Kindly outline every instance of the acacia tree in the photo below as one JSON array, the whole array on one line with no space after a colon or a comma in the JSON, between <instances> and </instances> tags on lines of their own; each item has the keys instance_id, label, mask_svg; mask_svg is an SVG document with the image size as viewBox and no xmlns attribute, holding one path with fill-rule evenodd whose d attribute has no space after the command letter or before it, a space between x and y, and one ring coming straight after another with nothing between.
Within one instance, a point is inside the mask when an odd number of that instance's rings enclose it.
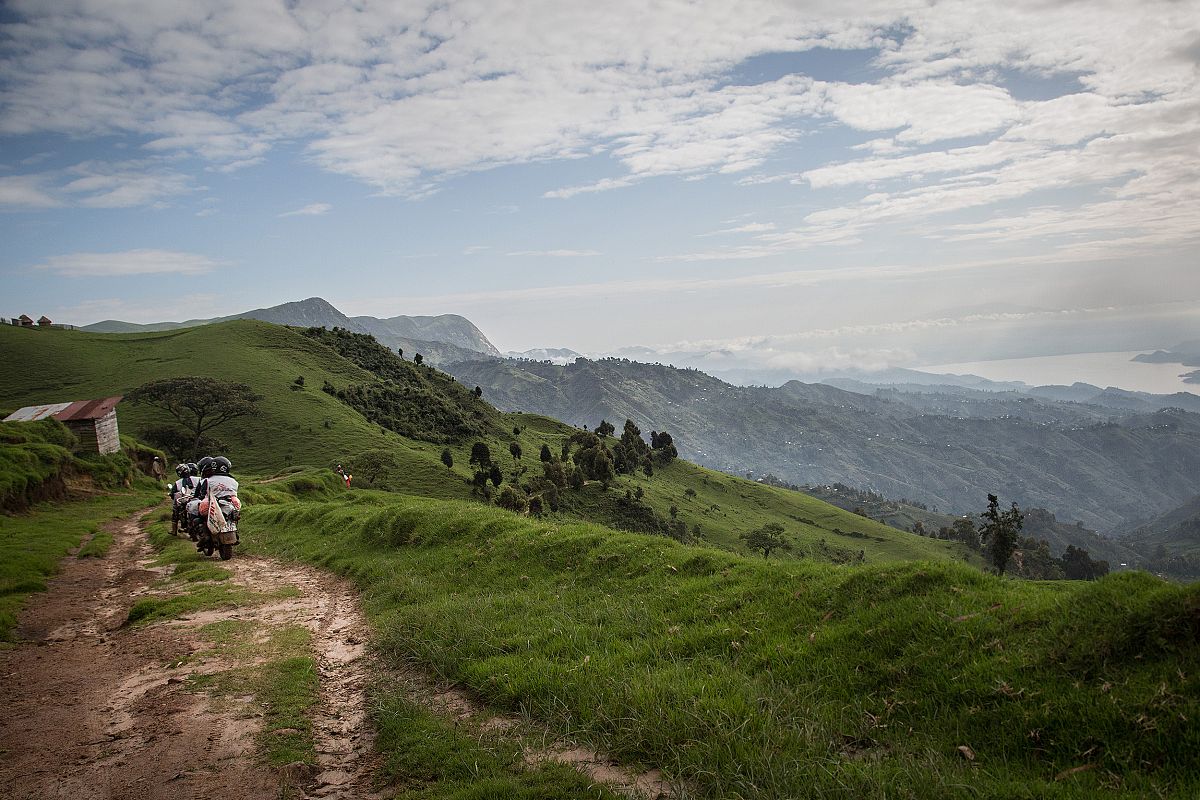
<instances>
[{"instance_id":1,"label":"acacia tree","mask_svg":"<svg viewBox=\"0 0 1200 800\"><path fill-rule=\"evenodd\" d=\"M988 494L988 509L980 515L983 521L979 529L979 538L985 544L988 557L1000 575L1003 575L1007 562L1015 551L1019 540L1019 532L1023 526L1024 517L1019 510L1017 504L1013 502L1010 510L1000 512L997 495Z\"/></svg>"},{"instance_id":2,"label":"acacia tree","mask_svg":"<svg viewBox=\"0 0 1200 800\"><path fill-rule=\"evenodd\" d=\"M199 458L200 443L206 432L230 420L256 413L260 398L245 383L233 383L203 376L185 376L151 381L133 390L125 397L130 403L147 405L168 412L192 439L193 458Z\"/></svg>"},{"instance_id":3,"label":"acacia tree","mask_svg":"<svg viewBox=\"0 0 1200 800\"><path fill-rule=\"evenodd\" d=\"M739 536L750 549L763 552L764 558L768 558L771 551L775 549L791 550L792 546L784 537L785 529L780 523L770 522L759 528Z\"/></svg>"}]
</instances>

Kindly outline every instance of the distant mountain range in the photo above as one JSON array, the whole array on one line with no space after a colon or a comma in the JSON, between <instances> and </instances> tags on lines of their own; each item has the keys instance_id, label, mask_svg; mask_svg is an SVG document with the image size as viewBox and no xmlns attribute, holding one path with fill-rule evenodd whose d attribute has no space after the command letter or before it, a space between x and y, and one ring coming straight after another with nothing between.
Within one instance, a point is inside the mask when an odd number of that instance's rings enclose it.
<instances>
[{"instance_id":1,"label":"distant mountain range","mask_svg":"<svg viewBox=\"0 0 1200 800\"><path fill-rule=\"evenodd\" d=\"M85 331L101 333L120 333L174 330L239 319L251 319L299 327L340 327L359 333L370 333L381 343L393 349L402 348L408 356L420 352L426 360L435 364L447 361L486 356L500 358L501 354L480 330L466 318L451 314L435 316L399 316L383 319L367 316L348 317L323 298L315 297L217 318L143 324L109 320L82 327Z\"/></svg>"},{"instance_id":2,"label":"distant mountain range","mask_svg":"<svg viewBox=\"0 0 1200 800\"><path fill-rule=\"evenodd\" d=\"M734 386L699 371L616 359L580 360L564 365L530 361L477 360L447 364L442 367L468 385L479 385L498 408L542 413L579 425L595 426L604 418L619 426L629 417L644 430L669 430L684 458L735 474L769 472L793 484L842 483L960 513L980 511L989 492L1028 507L1040 507L1104 533L1124 530L1188 501L1196 492L1195 476L1200 474L1200 397L1188 394L1164 397L1084 387L1064 389L1088 402L950 387L925 387L921 392L890 389L863 394L821 384L790 382L778 388Z\"/></svg>"}]
</instances>

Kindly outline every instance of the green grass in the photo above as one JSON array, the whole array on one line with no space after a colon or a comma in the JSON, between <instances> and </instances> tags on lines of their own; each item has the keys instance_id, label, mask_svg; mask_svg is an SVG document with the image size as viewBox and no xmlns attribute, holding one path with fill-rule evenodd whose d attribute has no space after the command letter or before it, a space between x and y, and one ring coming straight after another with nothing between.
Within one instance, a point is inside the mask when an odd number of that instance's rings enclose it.
<instances>
[{"instance_id":1,"label":"green grass","mask_svg":"<svg viewBox=\"0 0 1200 800\"><path fill-rule=\"evenodd\" d=\"M106 556L114 541L112 534L106 531L93 531L92 538L78 551L77 556L79 559L92 557L101 558Z\"/></svg>"},{"instance_id":2,"label":"green grass","mask_svg":"<svg viewBox=\"0 0 1200 800\"><path fill-rule=\"evenodd\" d=\"M1200 658L1200 585L1178 588L1141 573L1118 574L1095 583L1035 583L998 579L961 564L924 562L843 567L748 558L580 524L542 524L469 504L363 495L346 500L261 506L247 511L247 549L311 561L351 576L362 587L385 654L463 683L498 710L530 714L558 733L588 740L628 762L657 765L696 786L701 797L1094 797L1193 796L1200 785Z\"/></svg>"},{"instance_id":3,"label":"green grass","mask_svg":"<svg viewBox=\"0 0 1200 800\"><path fill-rule=\"evenodd\" d=\"M58 572L61 559L103 522L126 516L158 500L157 490L143 486L137 490L67 503L49 503L36 506L30 513L14 516L0 515L0 640L11 640L17 614L29 595L47 589L47 579Z\"/></svg>"},{"instance_id":4,"label":"green grass","mask_svg":"<svg viewBox=\"0 0 1200 800\"><path fill-rule=\"evenodd\" d=\"M378 729L377 747L384 755L383 775L403 790L400 796L414 800L578 800L615 800L619 796L589 780L571 767L553 763L545 763L532 767L523 762L520 747L511 739L484 735L449 725L445 719L394 694L385 694L376 698L373 716Z\"/></svg>"}]
</instances>

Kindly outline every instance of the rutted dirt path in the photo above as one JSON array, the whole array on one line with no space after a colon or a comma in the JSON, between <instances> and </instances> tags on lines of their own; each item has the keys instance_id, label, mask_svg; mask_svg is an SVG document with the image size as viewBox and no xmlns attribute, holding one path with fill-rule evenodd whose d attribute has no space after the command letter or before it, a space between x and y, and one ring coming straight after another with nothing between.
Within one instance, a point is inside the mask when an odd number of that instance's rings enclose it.
<instances>
[{"instance_id":1,"label":"rutted dirt path","mask_svg":"<svg viewBox=\"0 0 1200 800\"><path fill-rule=\"evenodd\" d=\"M640 773L617 764L602 754L567 743L554 743L542 732L528 730L528 720L496 716L460 688L436 684L418 672L393 670L384 674L367 650L369 630L351 585L311 567L240 555L219 565L233 572L232 583L260 593L293 596L261 604L201 611L147 626L123 626L132 605L143 597L160 593L171 568L153 566L155 555L136 517L107 526L115 540L105 559L67 557L45 594L35 595L18 620L16 647L0 650L0 785L12 800L73 799L185 800L216 797L372 800L392 795L373 780L378 761L367 713L367 688L376 681L483 737L519 736L529 766L548 760L566 763L629 798L671 798L677 794L657 770ZM188 679L223 672L235 666L219 657L201 629L213 622L249 622L262 639L269 631L300 624L309 630L319 671L320 699L310 713L318 768L271 770L254 757L263 721L251 693L216 699L188 688Z\"/></svg>"},{"instance_id":2,"label":"rutted dirt path","mask_svg":"<svg viewBox=\"0 0 1200 800\"><path fill-rule=\"evenodd\" d=\"M370 798L373 744L365 720L365 690L369 660L363 656L367 632L352 592L341 583L314 570L245 557L223 564L234 572L233 581L257 591L295 587L301 595L267 605L203 612L166 624L122 628L130 607L164 577L168 568L154 568L148 540L133 519L109 526L115 541L105 559L64 559L62 571L25 607L15 631L19 644L0 653L0 788L14 800L53 798L136 798L140 800L225 797L278 799L285 784L291 784L291 797ZM271 770L252 758L262 723L249 695L214 701L202 693L187 690L187 677L228 668L218 660L189 658L212 647L197 631L208 622L230 619L252 620L272 627L299 623L311 629L320 671L321 696L312 724L321 768L313 773Z\"/></svg>"}]
</instances>

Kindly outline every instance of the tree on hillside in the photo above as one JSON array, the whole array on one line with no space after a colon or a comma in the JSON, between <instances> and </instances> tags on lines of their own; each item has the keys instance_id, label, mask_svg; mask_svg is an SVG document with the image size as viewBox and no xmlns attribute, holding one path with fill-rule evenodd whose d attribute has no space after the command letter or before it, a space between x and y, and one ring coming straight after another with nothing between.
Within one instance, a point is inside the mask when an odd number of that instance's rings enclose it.
<instances>
[{"instance_id":1,"label":"tree on hillside","mask_svg":"<svg viewBox=\"0 0 1200 800\"><path fill-rule=\"evenodd\" d=\"M671 463L678 455L677 449L673 442L673 437L667 432L659 432L651 431L651 448L655 453L660 463L664 465Z\"/></svg>"},{"instance_id":2,"label":"tree on hillside","mask_svg":"<svg viewBox=\"0 0 1200 800\"><path fill-rule=\"evenodd\" d=\"M378 479L386 476L398 469L399 465L393 453L386 450L373 450L364 452L353 459L351 463L353 473L362 476L372 487Z\"/></svg>"},{"instance_id":3,"label":"tree on hillside","mask_svg":"<svg viewBox=\"0 0 1200 800\"><path fill-rule=\"evenodd\" d=\"M498 465L492 464L489 471L488 476L494 486L499 487L503 481L503 474Z\"/></svg>"},{"instance_id":4,"label":"tree on hillside","mask_svg":"<svg viewBox=\"0 0 1200 800\"><path fill-rule=\"evenodd\" d=\"M970 519L965 516L955 520L950 530L950 538L963 543L974 549L979 549L980 544L979 539L979 534Z\"/></svg>"},{"instance_id":5,"label":"tree on hillside","mask_svg":"<svg viewBox=\"0 0 1200 800\"><path fill-rule=\"evenodd\" d=\"M526 493L521 487L510 484L506 484L500 491L496 498L496 505L513 512L522 514L526 512L529 506L529 499Z\"/></svg>"},{"instance_id":6,"label":"tree on hillside","mask_svg":"<svg viewBox=\"0 0 1200 800\"><path fill-rule=\"evenodd\" d=\"M1024 518L1014 501L1011 505L1011 510L1000 512L997 496L988 494L988 509L980 515L983 521L979 529L979 537L986 547L986 551L989 559L999 574L1003 575L1008 561L1016 549L1019 537L1019 533L1023 526Z\"/></svg>"},{"instance_id":7,"label":"tree on hillside","mask_svg":"<svg viewBox=\"0 0 1200 800\"><path fill-rule=\"evenodd\" d=\"M473 393L476 398L481 398L483 391L481 387L477 385L474 389Z\"/></svg>"},{"instance_id":8,"label":"tree on hillside","mask_svg":"<svg viewBox=\"0 0 1200 800\"><path fill-rule=\"evenodd\" d=\"M453 469L453 456L451 452L447 447L442 451L441 458L442 463L449 469Z\"/></svg>"},{"instance_id":9,"label":"tree on hillside","mask_svg":"<svg viewBox=\"0 0 1200 800\"><path fill-rule=\"evenodd\" d=\"M522 449L519 443L515 441L510 443L509 449L514 461L519 461L522 456Z\"/></svg>"},{"instance_id":10,"label":"tree on hillside","mask_svg":"<svg viewBox=\"0 0 1200 800\"><path fill-rule=\"evenodd\" d=\"M483 467L490 467L492 462L489 448L486 443L477 441L472 446L469 463L476 466Z\"/></svg>"},{"instance_id":11,"label":"tree on hillside","mask_svg":"<svg viewBox=\"0 0 1200 800\"><path fill-rule=\"evenodd\" d=\"M596 427L595 431L599 436L604 437L611 435L615 432L615 427L606 420L602 420L602 422Z\"/></svg>"},{"instance_id":12,"label":"tree on hillside","mask_svg":"<svg viewBox=\"0 0 1200 800\"><path fill-rule=\"evenodd\" d=\"M230 420L255 413L261 397L255 394L248 385L199 376L184 376L153 381L136 388L125 397L130 403L147 405L167 412L187 431L191 439L193 458L200 458L200 444L206 432Z\"/></svg>"},{"instance_id":13,"label":"tree on hillside","mask_svg":"<svg viewBox=\"0 0 1200 800\"><path fill-rule=\"evenodd\" d=\"M414 363L418 365L422 364L424 359L421 353L415 353L413 359Z\"/></svg>"},{"instance_id":14,"label":"tree on hillside","mask_svg":"<svg viewBox=\"0 0 1200 800\"><path fill-rule=\"evenodd\" d=\"M751 550L762 551L764 558L769 558L770 552L776 549L791 550L793 545L784 537L785 529L781 524L776 522L770 522L759 528L739 536Z\"/></svg>"},{"instance_id":15,"label":"tree on hillside","mask_svg":"<svg viewBox=\"0 0 1200 800\"><path fill-rule=\"evenodd\" d=\"M541 462L549 462L553 460L553 455L548 445L543 442L539 456Z\"/></svg>"},{"instance_id":16,"label":"tree on hillside","mask_svg":"<svg viewBox=\"0 0 1200 800\"><path fill-rule=\"evenodd\" d=\"M398 347L397 350L397 354L402 360L404 356L404 352L402 347Z\"/></svg>"},{"instance_id":17,"label":"tree on hillside","mask_svg":"<svg viewBox=\"0 0 1200 800\"><path fill-rule=\"evenodd\" d=\"M1091 558L1087 550L1069 545L1061 558L1064 575L1067 579L1082 580L1094 580L1108 574L1110 568L1108 562L1103 560L1096 561Z\"/></svg>"}]
</instances>

